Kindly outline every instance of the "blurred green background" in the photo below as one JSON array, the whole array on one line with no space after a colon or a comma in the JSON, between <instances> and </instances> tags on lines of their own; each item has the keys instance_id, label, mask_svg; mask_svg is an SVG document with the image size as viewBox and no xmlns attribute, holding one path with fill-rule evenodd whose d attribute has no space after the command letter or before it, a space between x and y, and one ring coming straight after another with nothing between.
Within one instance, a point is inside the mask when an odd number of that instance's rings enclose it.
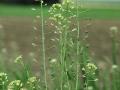
<instances>
[{"instance_id":1,"label":"blurred green background","mask_svg":"<svg viewBox=\"0 0 120 90\"><path fill-rule=\"evenodd\" d=\"M28 0L22 0L18 2L9 0L7 1L2 0L0 4L0 54L1 52L0 60L7 60L9 59L11 61L15 59L15 57L21 54L23 55L25 59L29 59L33 60L38 61L41 56L41 24L40 19L41 21L40 14L40 8L39 1L35 2L31 0L27 1ZM90 49L91 55L100 66L104 66L105 64L109 65L112 57L111 56L111 40L110 36L109 31L111 27L117 27L119 31L120 25L120 0L95 0L97 1L91 0L80 0L80 4L81 8L79 12L80 22L80 28L83 32L87 30L88 32L89 30L89 37L88 42L90 45ZM47 18L49 18L49 14L48 11L50 7L51 4L58 2L58 1L53 0L53 1L49 0L45 0L44 4L46 3L50 6L44 6L45 26L45 30L46 40L45 45L46 43L46 53L47 59L56 57L56 55L57 49L53 47L57 44L53 41L51 40L57 37L54 33L55 28L51 25L51 21ZM119 39L120 34L118 31L117 37L118 43L118 47L119 45ZM116 58L119 59L119 50L117 53L118 57ZM74 26L74 19L73 21L73 28ZM37 67L37 65L34 66Z\"/></svg>"}]
</instances>

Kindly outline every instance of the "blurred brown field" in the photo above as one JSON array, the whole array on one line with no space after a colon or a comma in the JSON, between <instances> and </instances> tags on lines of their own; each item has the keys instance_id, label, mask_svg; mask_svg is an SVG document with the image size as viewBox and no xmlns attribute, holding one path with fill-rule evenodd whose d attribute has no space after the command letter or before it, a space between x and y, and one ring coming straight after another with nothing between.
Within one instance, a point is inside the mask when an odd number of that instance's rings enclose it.
<instances>
[{"instance_id":1,"label":"blurred brown field","mask_svg":"<svg viewBox=\"0 0 120 90\"><path fill-rule=\"evenodd\" d=\"M0 48L6 48L8 55L10 55L15 49L21 54L27 58L31 53L35 55L36 60L39 59L40 55L41 56L40 50L41 52L41 26L40 19L37 20L33 18L25 17L0 17L0 34L2 35L0 38L0 42L3 43L3 46L1 47ZM100 62L100 66L102 62L104 62L108 64L108 65L111 64L112 55L111 48L111 43L112 43L110 35L110 28L113 27L117 27L119 31L120 25L120 20L104 20L94 19L88 20L90 19L80 20L80 27L81 31L83 34L84 36L84 31L88 31L89 32L88 43L90 46L90 53L92 57L96 62ZM57 35L55 34L54 33L55 29L52 25L51 27L51 21L48 19L46 19L45 27L46 43L45 41L46 47L46 51L47 59L51 58L56 57L57 53L57 48L55 47L56 43L54 40L55 39ZM120 40L119 41L120 36L120 32L117 33L117 37L118 45L120 46L119 44ZM120 57L119 58L120 51L118 50L117 57L118 61ZM73 27L74 27L74 24L73 25L72 23ZM74 23L74 20L73 22Z\"/></svg>"}]
</instances>

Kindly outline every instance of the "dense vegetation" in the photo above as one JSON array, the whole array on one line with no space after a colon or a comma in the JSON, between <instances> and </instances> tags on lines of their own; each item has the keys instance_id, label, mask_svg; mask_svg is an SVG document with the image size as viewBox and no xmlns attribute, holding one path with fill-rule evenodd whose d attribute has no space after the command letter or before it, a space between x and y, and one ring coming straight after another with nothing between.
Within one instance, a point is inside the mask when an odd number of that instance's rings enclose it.
<instances>
[{"instance_id":1,"label":"dense vegetation","mask_svg":"<svg viewBox=\"0 0 120 90\"><path fill-rule=\"evenodd\" d=\"M44 14L48 9L43 7L42 0L41 1L41 5L39 12L40 12L41 28L41 37L42 47L41 51L42 53L42 57L41 61L43 62L42 66L40 66L40 71L38 76L35 76L31 69L31 61L25 62L25 61L21 55L16 58L11 66L13 70L12 74L9 74L9 71L5 73L3 68L2 70L1 68L0 79L0 90L119 90L120 88L120 70L119 65L117 62L117 54L116 54L118 49L117 45L116 34L118 32L118 28L116 27L111 27L109 32L110 32L112 44L112 51L111 49L112 57L112 63L110 66L109 71L107 68L100 70L99 68L90 55L89 50L89 44L87 43L88 35L88 31L81 32L80 27L80 19L83 18L87 17L96 18L103 18L112 12L107 9L108 13L102 9L103 14L97 9L89 10L91 11L86 12L86 9L82 10L78 3L74 3L69 0L64 0L63 3L59 4L53 4L49 9L49 19L53 22L50 24L56 28L55 32L57 36L56 40L57 44L56 46L58 51L57 56L54 58L49 59L49 61L46 60L45 35L45 21ZM18 7L13 13L16 15L21 15L20 11L18 12L18 8L23 10L21 10L21 11L25 11L21 14L27 15L31 15L30 14L31 11L24 10L23 9ZM114 14L107 18L116 18L118 14ZM71 27L72 20L75 20L75 27ZM5 57L4 53L1 53L1 57ZM5 14L4 10L1 9L2 12L4 12L3 15ZM36 11L32 16L36 15ZM1 66L5 66L2 63L1 64ZM34 7L32 10L35 11ZM104 14L104 17L101 15ZM49 65L49 68L46 67ZM94 16L96 13L96 17ZM37 9L39 9L38 6ZM113 10L116 11L118 10ZM18 67L17 69L15 68Z\"/></svg>"}]
</instances>

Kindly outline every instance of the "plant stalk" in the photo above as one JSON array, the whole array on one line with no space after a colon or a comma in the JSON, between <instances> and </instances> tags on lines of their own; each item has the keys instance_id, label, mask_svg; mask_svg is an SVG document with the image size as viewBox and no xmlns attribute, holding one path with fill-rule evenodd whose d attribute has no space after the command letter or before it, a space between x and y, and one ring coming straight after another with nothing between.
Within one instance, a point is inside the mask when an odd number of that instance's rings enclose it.
<instances>
[{"instance_id":1,"label":"plant stalk","mask_svg":"<svg viewBox=\"0 0 120 90\"><path fill-rule=\"evenodd\" d=\"M41 18L42 28L41 26L42 32L42 52L43 56L44 68L44 74L45 86L45 90L48 90L47 84L47 80L46 69L46 60L45 47L45 39L44 26L44 21L43 8L43 0L41 0Z\"/></svg>"}]
</instances>

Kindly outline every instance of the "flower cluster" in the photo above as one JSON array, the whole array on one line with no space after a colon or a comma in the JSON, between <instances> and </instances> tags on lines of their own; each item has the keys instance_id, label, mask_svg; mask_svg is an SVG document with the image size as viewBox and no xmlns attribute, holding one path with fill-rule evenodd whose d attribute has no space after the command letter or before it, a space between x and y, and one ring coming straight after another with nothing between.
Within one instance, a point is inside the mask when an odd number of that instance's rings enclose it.
<instances>
[{"instance_id":1,"label":"flower cluster","mask_svg":"<svg viewBox=\"0 0 120 90\"><path fill-rule=\"evenodd\" d=\"M19 80L15 80L11 82L10 83L8 86L8 90L21 90L23 86L22 82Z\"/></svg>"},{"instance_id":2,"label":"flower cluster","mask_svg":"<svg viewBox=\"0 0 120 90\"><path fill-rule=\"evenodd\" d=\"M30 77L27 82L28 87L32 88L32 90L36 90L36 89L38 85L39 79L38 81L37 77Z\"/></svg>"},{"instance_id":3,"label":"flower cluster","mask_svg":"<svg viewBox=\"0 0 120 90\"><path fill-rule=\"evenodd\" d=\"M110 28L111 32L116 33L118 32L118 27L114 26L113 26L111 27Z\"/></svg>"},{"instance_id":4,"label":"flower cluster","mask_svg":"<svg viewBox=\"0 0 120 90\"><path fill-rule=\"evenodd\" d=\"M2 72L1 74L0 72L0 88L1 88L6 85L6 84L8 81L8 75L7 74Z\"/></svg>"},{"instance_id":5,"label":"flower cluster","mask_svg":"<svg viewBox=\"0 0 120 90\"><path fill-rule=\"evenodd\" d=\"M17 57L14 61L16 63L20 63L21 65L22 61L22 56L21 55Z\"/></svg>"},{"instance_id":6,"label":"flower cluster","mask_svg":"<svg viewBox=\"0 0 120 90\"><path fill-rule=\"evenodd\" d=\"M93 63L89 63L83 68L82 69L84 72L85 70L85 76L90 79L95 80L95 73L97 69L97 68Z\"/></svg>"},{"instance_id":7,"label":"flower cluster","mask_svg":"<svg viewBox=\"0 0 120 90\"><path fill-rule=\"evenodd\" d=\"M40 80L36 77L31 77L27 79L29 80L25 83L21 83L23 82L21 80L17 80L11 81L8 85L8 75L5 73L0 73L0 90L40 90L37 88L40 88L39 84Z\"/></svg>"},{"instance_id":8,"label":"flower cluster","mask_svg":"<svg viewBox=\"0 0 120 90\"><path fill-rule=\"evenodd\" d=\"M113 26L111 27L110 28L110 33L111 37L113 37L114 38L118 31L118 27L117 26Z\"/></svg>"},{"instance_id":9,"label":"flower cluster","mask_svg":"<svg viewBox=\"0 0 120 90\"><path fill-rule=\"evenodd\" d=\"M72 2L69 0L64 0L63 3L59 4L52 4L54 5L50 8L49 12L51 16L50 19L54 20L58 25L59 26L61 26L57 29L61 29L64 30L70 22L70 20L74 15L75 17L74 10L75 9L74 6L73 2Z\"/></svg>"}]
</instances>

